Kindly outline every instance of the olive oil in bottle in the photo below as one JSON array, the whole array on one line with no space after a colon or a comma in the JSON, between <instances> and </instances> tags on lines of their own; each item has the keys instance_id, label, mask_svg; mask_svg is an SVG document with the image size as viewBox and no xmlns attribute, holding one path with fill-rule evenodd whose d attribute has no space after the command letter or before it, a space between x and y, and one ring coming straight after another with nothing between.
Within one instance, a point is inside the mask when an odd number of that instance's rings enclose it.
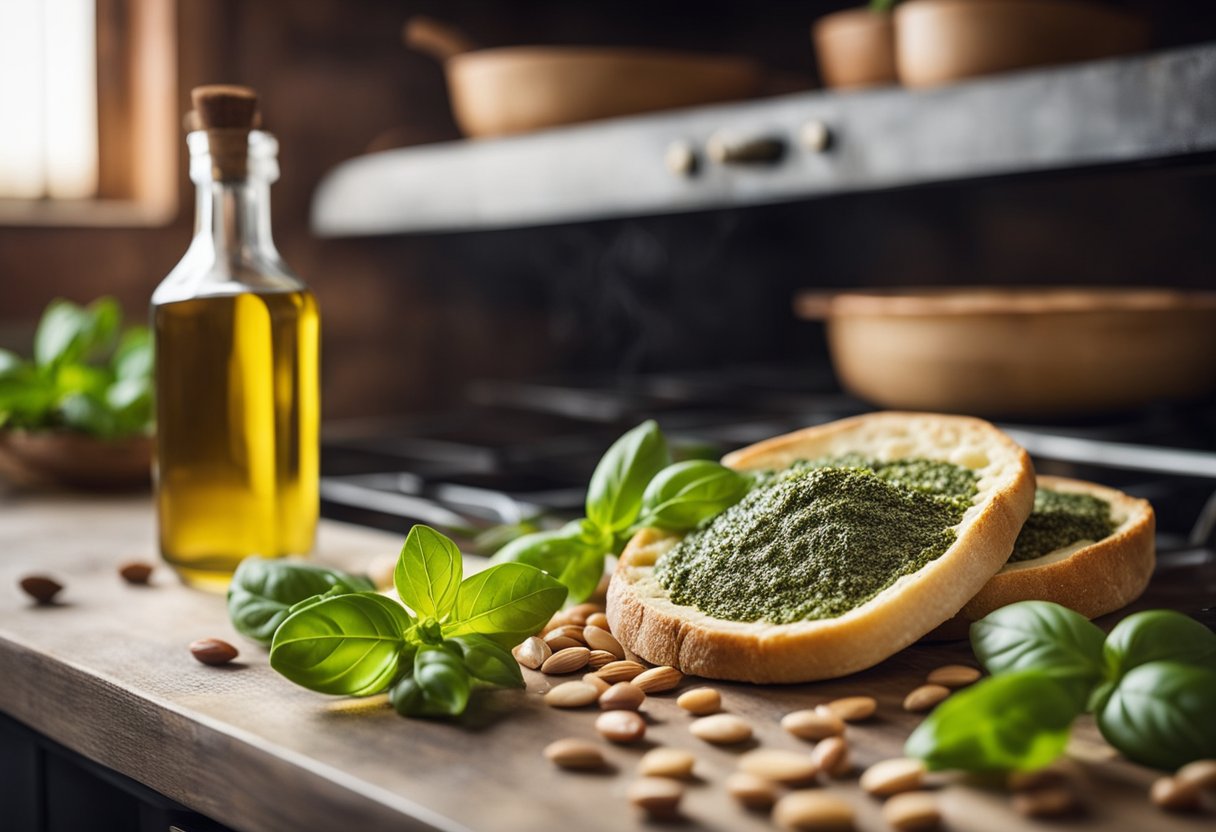
<instances>
[{"instance_id":1,"label":"olive oil in bottle","mask_svg":"<svg viewBox=\"0 0 1216 832\"><path fill-rule=\"evenodd\" d=\"M157 459L156 496L161 554L187 584L222 591L240 560L250 555L269 557L306 554L312 549L318 512L318 314L313 296L280 258L270 236L269 184L277 178L277 142L268 134L256 129L256 97L244 88L205 87L194 90L195 118L201 128L190 133L191 176L198 188L195 236L185 256L155 292L152 301L157 358Z\"/></svg>"}]
</instances>

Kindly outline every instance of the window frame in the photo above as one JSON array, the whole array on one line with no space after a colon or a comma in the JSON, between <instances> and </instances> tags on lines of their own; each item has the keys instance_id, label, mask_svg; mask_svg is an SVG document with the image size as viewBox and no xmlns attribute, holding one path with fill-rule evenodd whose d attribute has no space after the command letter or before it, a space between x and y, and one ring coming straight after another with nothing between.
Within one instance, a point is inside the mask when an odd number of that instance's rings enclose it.
<instances>
[{"instance_id":1,"label":"window frame","mask_svg":"<svg viewBox=\"0 0 1216 832\"><path fill-rule=\"evenodd\" d=\"M97 39L98 187L95 197L82 199L0 198L0 226L49 226L72 227L117 226L158 226L170 223L178 213L178 113L176 3L172 0L96 0Z\"/></svg>"}]
</instances>

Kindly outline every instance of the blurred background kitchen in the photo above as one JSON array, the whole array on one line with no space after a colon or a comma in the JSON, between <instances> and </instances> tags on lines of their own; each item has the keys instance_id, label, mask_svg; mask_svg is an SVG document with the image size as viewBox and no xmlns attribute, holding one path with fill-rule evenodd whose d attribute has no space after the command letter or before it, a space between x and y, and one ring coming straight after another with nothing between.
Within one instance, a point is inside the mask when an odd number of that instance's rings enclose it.
<instances>
[{"instance_id":1,"label":"blurred background kitchen","mask_svg":"<svg viewBox=\"0 0 1216 832\"><path fill-rule=\"evenodd\" d=\"M1028 0L918 0L822 26L816 55L811 25L850 4L825 2L634 2L306 0L3 0L0 24L0 347L28 354L38 316L52 298L117 297L130 320L143 320L151 292L182 254L191 236L193 205L181 120L195 84L242 83L258 89L265 126L279 138L282 177L271 193L277 247L317 295L323 323L324 512L391 526L414 519L479 526L578 505L580 484L607 440L644 416L657 415L690 453L707 453L872 406L876 399L850 395L833 372L824 328L832 290L913 287L1149 287L1195 291L1215 288L1216 6L1185 2ZM1043 408L1028 414L998 404L983 414L1094 442L1193 448L1184 477L1203 481L1216 432L1205 322L1137 330L1146 347L1166 333L1188 340L1164 360L1192 383L1134 400ZM638 67L635 54L563 54L573 63L521 68L529 54L464 50L531 45L685 50L698 56ZM1179 502L1173 525L1185 537L1211 488ZM1079 473L1110 449L1056 450L1065 471ZM555 77L576 84L569 100L544 99ZM663 107L663 94L701 108L627 113ZM1145 462L1126 476L1152 494ZM559 126L609 111L618 119ZM827 81L874 89L822 89ZM470 112L455 118L452 93Z\"/></svg>"}]
</instances>

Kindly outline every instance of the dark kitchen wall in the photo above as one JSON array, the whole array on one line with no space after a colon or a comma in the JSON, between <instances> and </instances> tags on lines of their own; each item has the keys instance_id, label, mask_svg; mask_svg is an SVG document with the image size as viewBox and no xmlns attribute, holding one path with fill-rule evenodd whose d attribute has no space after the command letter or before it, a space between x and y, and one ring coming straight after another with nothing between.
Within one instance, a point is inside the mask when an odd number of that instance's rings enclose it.
<instances>
[{"instance_id":1,"label":"dark kitchen wall","mask_svg":"<svg viewBox=\"0 0 1216 832\"><path fill-rule=\"evenodd\" d=\"M283 178L273 191L276 239L285 256L318 293L323 314L325 410L329 417L377 415L438 407L457 398L469 379L577 372L703 367L752 361L821 361L823 343L816 327L793 320L788 299L798 287L963 283L1137 283L1214 286L1216 184L1206 169L1120 171L852 196L788 206L524 230L321 241L308 230L309 203L318 180L330 167L369 148L456 139L439 66L401 47L400 25L411 13L427 13L462 26L480 43L626 43L746 53L758 57L795 85L815 82L807 28L816 15L848 3L622 2L617 3L336 0L180 0L180 100L195 83L246 82L261 91L266 125L280 137ZM183 158L181 212L168 227L133 229L0 228L0 325L28 330L43 304L58 294L81 300L114 292L133 316L143 315L151 291L184 250L190 236L192 187L185 179ZM1123 3L1151 13L1162 45L1216 39L1216 10L1203 3Z\"/></svg>"}]
</instances>

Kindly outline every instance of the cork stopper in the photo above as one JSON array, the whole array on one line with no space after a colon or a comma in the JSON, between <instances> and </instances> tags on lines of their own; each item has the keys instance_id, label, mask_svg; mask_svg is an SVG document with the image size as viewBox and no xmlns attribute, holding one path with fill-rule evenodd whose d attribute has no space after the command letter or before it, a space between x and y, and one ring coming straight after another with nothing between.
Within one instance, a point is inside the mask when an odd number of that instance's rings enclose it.
<instances>
[{"instance_id":1,"label":"cork stopper","mask_svg":"<svg viewBox=\"0 0 1216 832\"><path fill-rule=\"evenodd\" d=\"M248 87L225 85L207 85L194 88L192 92L193 111L187 115L186 123L189 128L199 129L207 131L214 180L225 181L244 179L247 173L248 142L249 132L261 125L256 92Z\"/></svg>"}]
</instances>

